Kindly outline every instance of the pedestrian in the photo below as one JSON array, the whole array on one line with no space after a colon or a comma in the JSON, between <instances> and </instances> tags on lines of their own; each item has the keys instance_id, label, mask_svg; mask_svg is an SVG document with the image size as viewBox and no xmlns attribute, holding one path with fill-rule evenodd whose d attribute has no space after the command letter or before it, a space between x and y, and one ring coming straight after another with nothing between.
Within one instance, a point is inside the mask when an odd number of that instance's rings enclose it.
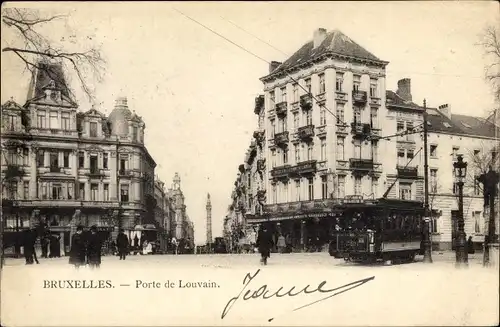
<instances>
[{"instance_id":1,"label":"pedestrian","mask_svg":"<svg viewBox=\"0 0 500 327\"><path fill-rule=\"evenodd\" d=\"M259 232L256 244L258 248L261 255L261 263L265 265L267 265L267 259L270 258L270 251L273 246L273 243L272 236L269 232L266 227L263 227Z\"/></svg>"},{"instance_id":2,"label":"pedestrian","mask_svg":"<svg viewBox=\"0 0 500 327\"><path fill-rule=\"evenodd\" d=\"M47 258L48 257L49 249L49 245L51 240L50 238L50 234L46 234L42 237L41 241L41 245L42 253L41 257L43 258Z\"/></svg>"},{"instance_id":3,"label":"pedestrian","mask_svg":"<svg viewBox=\"0 0 500 327\"><path fill-rule=\"evenodd\" d=\"M469 236L467 243L467 247L468 251L469 254L473 254L475 253L474 244L472 238L472 236Z\"/></svg>"},{"instance_id":4,"label":"pedestrian","mask_svg":"<svg viewBox=\"0 0 500 327\"><path fill-rule=\"evenodd\" d=\"M99 268L101 263L101 255L102 243L100 238L97 232L97 227L95 225L91 227L87 245L87 262L91 269Z\"/></svg>"},{"instance_id":5,"label":"pedestrian","mask_svg":"<svg viewBox=\"0 0 500 327\"><path fill-rule=\"evenodd\" d=\"M128 250L129 242L127 237L125 234L123 229L120 229L119 233L117 237L116 242L118 248L118 252L120 257L120 260L125 260L127 253L128 255Z\"/></svg>"},{"instance_id":6,"label":"pedestrian","mask_svg":"<svg viewBox=\"0 0 500 327\"><path fill-rule=\"evenodd\" d=\"M285 248L286 246L285 237L280 233L279 237L278 238L277 245L279 253L284 253Z\"/></svg>"},{"instance_id":7,"label":"pedestrian","mask_svg":"<svg viewBox=\"0 0 500 327\"><path fill-rule=\"evenodd\" d=\"M85 264L86 256L86 251L85 240L83 236L83 226L79 225L77 228L76 233L72 236L69 263L74 265L76 269Z\"/></svg>"},{"instance_id":8,"label":"pedestrian","mask_svg":"<svg viewBox=\"0 0 500 327\"><path fill-rule=\"evenodd\" d=\"M33 230L29 229L25 231L24 240L24 254L26 262L26 264L33 264L35 261L38 265L40 263L39 262L37 258L35 249L36 235L36 231L34 228Z\"/></svg>"},{"instance_id":9,"label":"pedestrian","mask_svg":"<svg viewBox=\"0 0 500 327\"><path fill-rule=\"evenodd\" d=\"M56 236L52 235L50 239L50 253L49 257L53 258L60 257L60 238L57 234Z\"/></svg>"}]
</instances>

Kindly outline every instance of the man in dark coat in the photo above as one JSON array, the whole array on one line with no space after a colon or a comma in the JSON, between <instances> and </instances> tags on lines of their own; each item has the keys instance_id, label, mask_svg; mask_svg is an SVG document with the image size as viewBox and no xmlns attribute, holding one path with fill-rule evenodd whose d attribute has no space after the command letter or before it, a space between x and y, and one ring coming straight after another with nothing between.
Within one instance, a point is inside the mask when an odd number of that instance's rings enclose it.
<instances>
[{"instance_id":1,"label":"man in dark coat","mask_svg":"<svg viewBox=\"0 0 500 327\"><path fill-rule=\"evenodd\" d=\"M270 256L270 251L273 245L273 242L271 233L264 227L259 231L256 244L258 248L261 255L261 262L265 265L267 265L267 260Z\"/></svg>"},{"instance_id":2,"label":"man in dark coat","mask_svg":"<svg viewBox=\"0 0 500 327\"><path fill-rule=\"evenodd\" d=\"M27 230L24 234L24 254L26 262L26 264L33 264L35 261L38 265L39 264L39 260L38 262L35 249L36 235L36 230L32 229L34 230Z\"/></svg>"},{"instance_id":3,"label":"man in dark coat","mask_svg":"<svg viewBox=\"0 0 500 327\"><path fill-rule=\"evenodd\" d=\"M81 265L85 265L86 251L85 241L83 235L82 236L83 230L83 226L78 226L76 233L72 236L70 254L69 263L74 265L77 270Z\"/></svg>"},{"instance_id":4,"label":"man in dark coat","mask_svg":"<svg viewBox=\"0 0 500 327\"><path fill-rule=\"evenodd\" d=\"M119 233L117 236L116 242L120 259L121 260L125 260L128 253L128 249L129 243L128 239L123 230L124 229L120 229Z\"/></svg>"},{"instance_id":5,"label":"man in dark coat","mask_svg":"<svg viewBox=\"0 0 500 327\"><path fill-rule=\"evenodd\" d=\"M41 239L42 257L42 258L46 258L48 257L50 238L50 234L45 234Z\"/></svg>"},{"instance_id":6,"label":"man in dark coat","mask_svg":"<svg viewBox=\"0 0 500 327\"><path fill-rule=\"evenodd\" d=\"M59 257L61 256L60 245L60 236L58 235L52 235L50 241L50 257L54 258L55 257Z\"/></svg>"},{"instance_id":7,"label":"man in dark coat","mask_svg":"<svg viewBox=\"0 0 500 327\"><path fill-rule=\"evenodd\" d=\"M91 269L92 268L99 268L101 263L101 253L102 243L98 234L97 233L97 226L92 226L90 230L90 234L88 239L87 248L87 261Z\"/></svg>"}]
</instances>

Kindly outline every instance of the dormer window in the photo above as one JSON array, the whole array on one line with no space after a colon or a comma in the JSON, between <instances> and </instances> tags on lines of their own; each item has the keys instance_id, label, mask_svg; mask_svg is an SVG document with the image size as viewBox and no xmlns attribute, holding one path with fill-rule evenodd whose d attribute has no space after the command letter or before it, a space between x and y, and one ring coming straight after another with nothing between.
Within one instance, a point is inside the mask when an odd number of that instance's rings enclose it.
<instances>
[{"instance_id":1,"label":"dormer window","mask_svg":"<svg viewBox=\"0 0 500 327\"><path fill-rule=\"evenodd\" d=\"M95 137L99 136L96 134L98 133L97 130L97 122L90 122L90 137Z\"/></svg>"},{"instance_id":2,"label":"dormer window","mask_svg":"<svg viewBox=\"0 0 500 327\"><path fill-rule=\"evenodd\" d=\"M58 99L58 92L56 91L51 91L50 96L53 101L57 101Z\"/></svg>"},{"instance_id":3,"label":"dormer window","mask_svg":"<svg viewBox=\"0 0 500 327\"><path fill-rule=\"evenodd\" d=\"M137 142L138 140L138 130L137 126L133 126L132 131L132 141Z\"/></svg>"}]
</instances>

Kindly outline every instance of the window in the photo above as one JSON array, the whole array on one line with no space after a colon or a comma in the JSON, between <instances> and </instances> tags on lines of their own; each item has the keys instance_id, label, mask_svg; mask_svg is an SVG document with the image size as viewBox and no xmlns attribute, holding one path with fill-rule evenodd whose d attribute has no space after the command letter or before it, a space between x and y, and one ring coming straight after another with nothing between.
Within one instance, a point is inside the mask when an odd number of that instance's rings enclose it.
<instances>
[{"instance_id":1,"label":"window","mask_svg":"<svg viewBox=\"0 0 500 327\"><path fill-rule=\"evenodd\" d=\"M336 92L342 92L343 90L343 73L336 73Z\"/></svg>"},{"instance_id":2,"label":"window","mask_svg":"<svg viewBox=\"0 0 500 327\"><path fill-rule=\"evenodd\" d=\"M337 104L336 107L336 114L337 124L343 124L344 122L344 104Z\"/></svg>"},{"instance_id":3,"label":"window","mask_svg":"<svg viewBox=\"0 0 500 327\"><path fill-rule=\"evenodd\" d=\"M306 125L312 125L312 110L308 110L306 113Z\"/></svg>"},{"instance_id":4,"label":"window","mask_svg":"<svg viewBox=\"0 0 500 327\"><path fill-rule=\"evenodd\" d=\"M14 200L18 199L18 185L17 181L9 181L11 182L7 182L7 186L8 196L9 199L14 199Z\"/></svg>"},{"instance_id":5,"label":"window","mask_svg":"<svg viewBox=\"0 0 500 327\"><path fill-rule=\"evenodd\" d=\"M321 140L321 148L320 159L321 161L325 161L326 159L326 140L327 139L323 138Z\"/></svg>"},{"instance_id":6,"label":"window","mask_svg":"<svg viewBox=\"0 0 500 327\"><path fill-rule=\"evenodd\" d=\"M313 156L313 144L311 143L310 142L307 146L307 160L312 160Z\"/></svg>"},{"instance_id":7,"label":"window","mask_svg":"<svg viewBox=\"0 0 500 327\"><path fill-rule=\"evenodd\" d=\"M432 233L436 233L440 232L438 230L438 218L434 217L432 218L431 219L431 227L430 225L431 229L430 232Z\"/></svg>"},{"instance_id":8,"label":"window","mask_svg":"<svg viewBox=\"0 0 500 327\"><path fill-rule=\"evenodd\" d=\"M41 199L46 199L48 198L47 191L47 183L45 182L41 182L40 185L40 189Z\"/></svg>"},{"instance_id":9,"label":"window","mask_svg":"<svg viewBox=\"0 0 500 327\"><path fill-rule=\"evenodd\" d=\"M293 124L295 125L293 125L295 129L298 129L299 125L299 115L296 111L293 115Z\"/></svg>"},{"instance_id":10,"label":"window","mask_svg":"<svg viewBox=\"0 0 500 327\"><path fill-rule=\"evenodd\" d=\"M97 137L97 122L90 122L90 137Z\"/></svg>"},{"instance_id":11,"label":"window","mask_svg":"<svg viewBox=\"0 0 500 327\"><path fill-rule=\"evenodd\" d=\"M8 154L6 159L7 163L7 164L16 165L17 165L17 148L9 148L8 150Z\"/></svg>"},{"instance_id":12,"label":"window","mask_svg":"<svg viewBox=\"0 0 500 327\"><path fill-rule=\"evenodd\" d=\"M371 184L371 192L374 199L375 197L375 200L378 196L378 178L374 177L372 177Z\"/></svg>"},{"instance_id":13,"label":"window","mask_svg":"<svg viewBox=\"0 0 500 327\"><path fill-rule=\"evenodd\" d=\"M452 150L452 156L453 160L457 160L459 147L453 147Z\"/></svg>"},{"instance_id":14,"label":"window","mask_svg":"<svg viewBox=\"0 0 500 327\"><path fill-rule=\"evenodd\" d=\"M398 121L397 124L397 134L401 134L405 131L404 130L405 125L403 121ZM400 139L403 137L399 136Z\"/></svg>"},{"instance_id":15,"label":"window","mask_svg":"<svg viewBox=\"0 0 500 327\"><path fill-rule=\"evenodd\" d=\"M346 140L342 137L338 137L337 140L337 160L345 160L344 157L344 140Z\"/></svg>"},{"instance_id":16,"label":"window","mask_svg":"<svg viewBox=\"0 0 500 327\"><path fill-rule=\"evenodd\" d=\"M282 87L280 90L281 96L281 100L284 102L288 101L287 100L287 94L286 87Z\"/></svg>"},{"instance_id":17,"label":"window","mask_svg":"<svg viewBox=\"0 0 500 327\"><path fill-rule=\"evenodd\" d=\"M397 165L401 166L405 166L405 150L401 149L399 149L397 155Z\"/></svg>"},{"instance_id":18,"label":"window","mask_svg":"<svg viewBox=\"0 0 500 327\"><path fill-rule=\"evenodd\" d=\"M67 112L62 112L61 115L61 128L64 130L70 130L70 114Z\"/></svg>"},{"instance_id":19,"label":"window","mask_svg":"<svg viewBox=\"0 0 500 327\"><path fill-rule=\"evenodd\" d=\"M120 187L120 201L123 202L129 202L129 185L127 184L122 184Z\"/></svg>"},{"instance_id":20,"label":"window","mask_svg":"<svg viewBox=\"0 0 500 327\"><path fill-rule=\"evenodd\" d=\"M314 180L311 176L309 179L308 177L308 199L309 201L314 200Z\"/></svg>"},{"instance_id":21,"label":"window","mask_svg":"<svg viewBox=\"0 0 500 327\"><path fill-rule=\"evenodd\" d=\"M326 125L326 109L322 107L320 111L320 125Z\"/></svg>"},{"instance_id":22,"label":"window","mask_svg":"<svg viewBox=\"0 0 500 327\"><path fill-rule=\"evenodd\" d=\"M47 128L46 123L46 112L42 110L41 110L37 112L37 127L42 129Z\"/></svg>"},{"instance_id":23,"label":"window","mask_svg":"<svg viewBox=\"0 0 500 327\"><path fill-rule=\"evenodd\" d=\"M474 176L474 191L473 189L474 195L481 195L481 189L482 191L481 183L477 180L478 176Z\"/></svg>"},{"instance_id":24,"label":"window","mask_svg":"<svg viewBox=\"0 0 500 327\"><path fill-rule=\"evenodd\" d=\"M289 185L288 181L285 181L283 184L283 202L288 202L288 191Z\"/></svg>"},{"instance_id":25,"label":"window","mask_svg":"<svg viewBox=\"0 0 500 327\"><path fill-rule=\"evenodd\" d=\"M276 184L273 184L272 187L272 200L273 202L271 203L277 203L277 188Z\"/></svg>"},{"instance_id":26,"label":"window","mask_svg":"<svg viewBox=\"0 0 500 327\"><path fill-rule=\"evenodd\" d=\"M362 181L361 177L356 176L354 180L354 194L357 195L362 195Z\"/></svg>"},{"instance_id":27,"label":"window","mask_svg":"<svg viewBox=\"0 0 500 327\"><path fill-rule=\"evenodd\" d=\"M91 187L91 201L98 201L98 184L91 184L90 189Z\"/></svg>"},{"instance_id":28,"label":"window","mask_svg":"<svg viewBox=\"0 0 500 327\"><path fill-rule=\"evenodd\" d=\"M370 115L370 124L372 129L378 127L378 109L376 108L371 108Z\"/></svg>"},{"instance_id":29,"label":"window","mask_svg":"<svg viewBox=\"0 0 500 327\"><path fill-rule=\"evenodd\" d=\"M294 83L292 89L293 87L293 102L295 102L299 101L299 97L298 84L296 83Z\"/></svg>"},{"instance_id":30,"label":"window","mask_svg":"<svg viewBox=\"0 0 500 327\"><path fill-rule=\"evenodd\" d=\"M98 173L98 159L97 155L91 155L90 158L90 172L96 174L94 173Z\"/></svg>"},{"instance_id":31,"label":"window","mask_svg":"<svg viewBox=\"0 0 500 327\"><path fill-rule=\"evenodd\" d=\"M50 128L53 129L58 129L60 128L59 123L58 116L58 112L56 111L50 111L49 116L49 120Z\"/></svg>"},{"instance_id":32,"label":"window","mask_svg":"<svg viewBox=\"0 0 500 327\"><path fill-rule=\"evenodd\" d=\"M295 162L298 163L300 162L300 148L297 143L296 145L295 143L294 147L295 157Z\"/></svg>"},{"instance_id":33,"label":"window","mask_svg":"<svg viewBox=\"0 0 500 327\"><path fill-rule=\"evenodd\" d=\"M413 150L407 150L407 160L406 162L409 166L414 167L415 165L411 163L414 157L414 153Z\"/></svg>"},{"instance_id":34,"label":"window","mask_svg":"<svg viewBox=\"0 0 500 327\"><path fill-rule=\"evenodd\" d=\"M270 103L271 107L274 107L275 105L275 93L274 91L270 91L269 94Z\"/></svg>"},{"instance_id":35,"label":"window","mask_svg":"<svg viewBox=\"0 0 500 327\"><path fill-rule=\"evenodd\" d=\"M73 183L68 183L67 188L67 198L69 199L73 199L74 193L73 187Z\"/></svg>"},{"instance_id":36,"label":"window","mask_svg":"<svg viewBox=\"0 0 500 327\"><path fill-rule=\"evenodd\" d=\"M14 116L8 116L8 130L13 131L15 130L16 122L16 117Z\"/></svg>"},{"instance_id":37,"label":"window","mask_svg":"<svg viewBox=\"0 0 500 327\"><path fill-rule=\"evenodd\" d=\"M23 148L23 164L24 166L28 166L30 165L29 162L29 149L25 148Z\"/></svg>"},{"instance_id":38,"label":"window","mask_svg":"<svg viewBox=\"0 0 500 327\"><path fill-rule=\"evenodd\" d=\"M108 169L108 153L103 153L103 167L104 169Z\"/></svg>"},{"instance_id":39,"label":"window","mask_svg":"<svg viewBox=\"0 0 500 327\"><path fill-rule=\"evenodd\" d=\"M44 167L44 159L45 155L44 150L38 150L37 153L36 162L37 160L37 167Z\"/></svg>"},{"instance_id":40,"label":"window","mask_svg":"<svg viewBox=\"0 0 500 327\"><path fill-rule=\"evenodd\" d=\"M279 133L287 131L287 124L286 117L284 118L280 118L278 121L278 131Z\"/></svg>"},{"instance_id":41,"label":"window","mask_svg":"<svg viewBox=\"0 0 500 327\"><path fill-rule=\"evenodd\" d=\"M345 196L345 176L338 176L338 198L344 198Z\"/></svg>"},{"instance_id":42,"label":"window","mask_svg":"<svg viewBox=\"0 0 500 327\"><path fill-rule=\"evenodd\" d=\"M319 77L319 94L321 94L325 92L326 91L325 84L325 76L324 74L320 74Z\"/></svg>"},{"instance_id":43,"label":"window","mask_svg":"<svg viewBox=\"0 0 500 327\"><path fill-rule=\"evenodd\" d=\"M24 181L23 184L23 199L28 200L29 198L29 181Z\"/></svg>"},{"instance_id":44,"label":"window","mask_svg":"<svg viewBox=\"0 0 500 327\"><path fill-rule=\"evenodd\" d=\"M273 138L274 138L276 130L275 121L273 118L271 121L270 119L270 137Z\"/></svg>"},{"instance_id":45,"label":"window","mask_svg":"<svg viewBox=\"0 0 500 327\"><path fill-rule=\"evenodd\" d=\"M69 154L71 154L67 151L64 151L63 154L63 167L68 168L69 166Z\"/></svg>"},{"instance_id":46,"label":"window","mask_svg":"<svg viewBox=\"0 0 500 327\"><path fill-rule=\"evenodd\" d=\"M50 198L56 200L63 199L62 186L61 184L57 183L53 183L52 186L52 191L51 195L53 196Z\"/></svg>"},{"instance_id":47,"label":"window","mask_svg":"<svg viewBox=\"0 0 500 327\"><path fill-rule=\"evenodd\" d=\"M399 187L400 199L405 200L411 200L412 198L411 186L413 186L409 183L399 183Z\"/></svg>"},{"instance_id":48,"label":"window","mask_svg":"<svg viewBox=\"0 0 500 327\"><path fill-rule=\"evenodd\" d=\"M308 94L312 93L311 92L311 80L312 79L308 78L306 79L305 80L305 87L307 91Z\"/></svg>"},{"instance_id":49,"label":"window","mask_svg":"<svg viewBox=\"0 0 500 327\"><path fill-rule=\"evenodd\" d=\"M474 219L474 232L480 234L482 233L482 227L481 229L482 224L481 217L481 211L474 211L472 214L472 215Z\"/></svg>"},{"instance_id":50,"label":"window","mask_svg":"<svg viewBox=\"0 0 500 327\"><path fill-rule=\"evenodd\" d=\"M361 76L359 75L353 75L353 91L357 92L358 90L359 92L359 88L361 83Z\"/></svg>"},{"instance_id":51,"label":"window","mask_svg":"<svg viewBox=\"0 0 500 327\"><path fill-rule=\"evenodd\" d=\"M361 141L358 139L352 141L354 141L354 151L353 158L361 159Z\"/></svg>"},{"instance_id":52,"label":"window","mask_svg":"<svg viewBox=\"0 0 500 327\"><path fill-rule=\"evenodd\" d=\"M301 193L300 190L300 180L295 180L295 199L296 201L300 201L301 198L300 193Z\"/></svg>"},{"instance_id":53,"label":"window","mask_svg":"<svg viewBox=\"0 0 500 327\"><path fill-rule=\"evenodd\" d=\"M276 167L276 151L273 149L271 152L271 156L272 158L271 162L272 168Z\"/></svg>"},{"instance_id":54,"label":"window","mask_svg":"<svg viewBox=\"0 0 500 327\"><path fill-rule=\"evenodd\" d=\"M432 157L436 158L437 156L437 145L430 145L430 157Z\"/></svg>"},{"instance_id":55,"label":"window","mask_svg":"<svg viewBox=\"0 0 500 327\"><path fill-rule=\"evenodd\" d=\"M328 197L328 177L327 175L323 175L322 177L321 175L322 194L322 199L327 199Z\"/></svg>"},{"instance_id":56,"label":"window","mask_svg":"<svg viewBox=\"0 0 500 327\"><path fill-rule=\"evenodd\" d=\"M431 193L437 193L437 169L430 169L430 188Z\"/></svg>"},{"instance_id":57,"label":"window","mask_svg":"<svg viewBox=\"0 0 500 327\"><path fill-rule=\"evenodd\" d=\"M370 97L375 98L379 97L378 96L378 92L377 87L378 82L377 79L371 78L370 81Z\"/></svg>"},{"instance_id":58,"label":"window","mask_svg":"<svg viewBox=\"0 0 500 327\"><path fill-rule=\"evenodd\" d=\"M58 168L59 166L59 164L58 160L59 154L57 152L54 152L50 153L50 167L53 168Z\"/></svg>"},{"instance_id":59,"label":"window","mask_svg":"<svg viewBox=\"0 0 500 327\"><path fill-rule=\"evenodd\" d=\"M85 200L85 183L79 183L79 193L78 195L80 200Z\"/></svg>"},{"instance_id":60,"label":"window","mask_svg":"<svg viewBox=\"0 0 500 327\"><path fill-rule=\"evenodd\" d=\"M354 123L357 124L361 124L361 112L360 108L356 107L353 108L354 114Z\"/></svg>"},{"instance_id":61,"label":"window","mask_svg":"<svg viewBox=\"0 0 500 327\"><path fill-rule=\"evenodd\" d=\"M84 168L85 156L84 152L82 151L81 150L78 154L78 168Z\"/></svg>"},{"instance_id":62,"label":"window","mask_svg":"<svg viewBox=\"0 0 500 327\"><path fill-rule=\"evenodd\" d=\"M138 130L137 126L133 126L132 129L132 140L133 142L137 142L138 140Z\"/></svg>"},{"instance_id":63,"label":"window","mask_svg":"<svg viewBox=\"0 0 500 327\"><path fill-rule=\"evenodd\" d=\"M378 144L377 142L373 142L371 146L371 152L372 160L373 162L378 163Z\"/></svg>"},{"instance_id":64,"label":"window","mask_svg":"<svg viewBox=\"0 0 500 327\"><path fill-rule=\"evenodd\" d=\"M283 164L288 164L288 152L289 152L288 148L287 148L283 150Z\"/></svg>"},{"instance_id":65,"label":"window","mask_svg":"<svg viewBox=\"0 0 500 327\"><path fill-rule=\"evenodd\" d=\"M413 132L413 122L406 122L406 130L408 134L406 136L406 140L409 141L413 141L414 139L414 134L409 134Z\"/></svg>"}]
</instances>

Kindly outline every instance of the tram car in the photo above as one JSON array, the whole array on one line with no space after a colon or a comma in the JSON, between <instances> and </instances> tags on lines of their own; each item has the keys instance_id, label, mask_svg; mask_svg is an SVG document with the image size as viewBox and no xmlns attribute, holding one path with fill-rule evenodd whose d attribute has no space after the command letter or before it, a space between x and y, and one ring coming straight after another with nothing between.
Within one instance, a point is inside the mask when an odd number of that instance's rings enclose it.
<instances>
[{"instance_id":1,"label":"tram car","mask_svg":"<svg viewBox=\"0 0 500 327\"><path fill-rule=\"evenodd\" d=\"M336 258L343 258L347 261L362 262L374 262L378 260L405 262L413 262L416 255L423 254L422 243L422 232L424 212L424 206L422 202L416 201L388 199L383 198L376 200L369 204L345 206L342 217L337 218L336 225L329 246L329 254Z\"/></svg>"}]
</instances>

